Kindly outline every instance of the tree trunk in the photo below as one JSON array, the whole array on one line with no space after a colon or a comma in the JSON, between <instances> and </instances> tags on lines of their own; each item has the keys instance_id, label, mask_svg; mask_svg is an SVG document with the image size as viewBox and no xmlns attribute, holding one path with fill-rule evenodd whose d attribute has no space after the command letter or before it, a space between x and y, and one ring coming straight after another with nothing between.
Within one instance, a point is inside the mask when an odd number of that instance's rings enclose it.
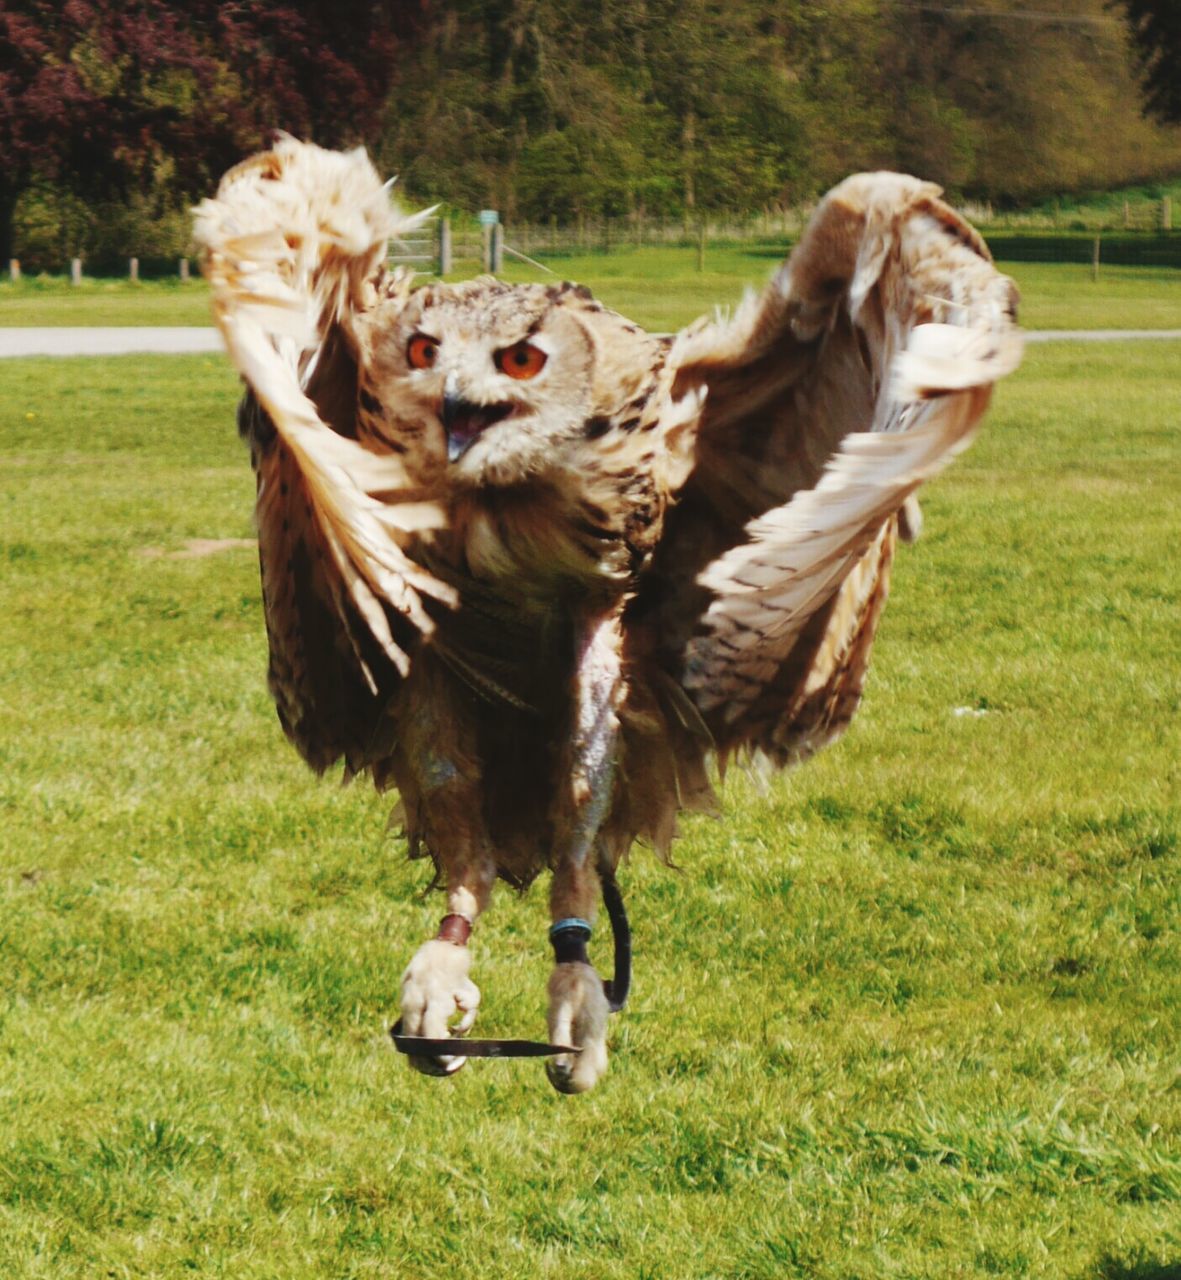
<instances>
[{"instance_id":1,"label":"tree trunk","mask_svg":"<svg viewBox=\"0 0 1181 1280\"><path fill-rule=\"evenodd\" d=\"M6 267L10 259L15 256L14 227L15 206L20 192L15 186L0 182L0 263Z\"/></svg>"}]
</instances>

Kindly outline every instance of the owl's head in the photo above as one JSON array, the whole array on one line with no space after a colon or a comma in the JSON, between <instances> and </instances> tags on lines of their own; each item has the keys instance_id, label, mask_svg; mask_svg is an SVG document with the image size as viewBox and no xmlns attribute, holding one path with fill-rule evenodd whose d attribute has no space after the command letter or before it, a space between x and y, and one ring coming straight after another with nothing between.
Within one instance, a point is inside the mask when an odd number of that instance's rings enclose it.
<instances>
[{"instance_id":1,"label":"owl's head","mask_svg":"<svg viewBox=\"0 0 1181 1280\"><path fill-rule=\"evenodd\" d=\"M587 290L567 284L510 286L487 278L456 285L435 285L415 291L391 321L376 312L369 337L371 363L367 379L382 408L385 434L433 470L444 469L449 481L461 487L512 486L575 463L575 454L604 414L611 415L649 367L640 351L648 336L594 301Z\"/></svg>"}]
</instances>

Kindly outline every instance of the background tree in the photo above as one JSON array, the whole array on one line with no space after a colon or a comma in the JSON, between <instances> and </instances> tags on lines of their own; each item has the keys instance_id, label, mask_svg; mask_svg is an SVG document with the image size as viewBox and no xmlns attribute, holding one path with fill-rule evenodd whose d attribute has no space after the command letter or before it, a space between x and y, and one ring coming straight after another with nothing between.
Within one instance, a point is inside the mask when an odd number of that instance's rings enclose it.
<instances>
[{"instance_id":1,"label":"background tree","mask_svg":"<svg viewBox=\"0 0 1181 1280\"><path fill-rule=\"evenodd\" d=\"M893 166L935 179L955 196L1013 203L1181 174L1181 131L1158 121L1181 112L1181 77L1171 75L1181 48L1177 0L1073 0L1061 9L992 0L940 7L890 0L393 0L0 0L0 254L11 253L13 212L21 193L42 185L19 206L23 238L59 236L46 260L104 241L111 254L185 242L186 206L213 187L220 173L279 128L331 145L367 144L386 173L398 173L415 199L500 208L508 219L612 215L697 217L808 201L851 170ZM1137 74L1125 11L1140 47L1157 120L1138 111Z\"/></svg>"},{"instance_id":2,"label":"background tree","mask_svg":"<svg viewBox=\"0 0 1181 1280\"><path fill-rule=\"evenodd\" d=\"M372 139L400 40L412 35L422 9L392 0L316 0L296 6L245 0L233 5L197 0L185 4L154 0L5 0L0 22L0 255L11 253L13 212L21 195L34 181L49 181L92 200L150 195L157 208L179 206L208 191L224 169L282 127L333 146Z\"/></svg>"},{"instance_id":3,"label":"background tree","mask_svg":"<svg viewBox=\"0 0 1181 1280\"><path fill-rule=\"evenodd\" d=\"M955 195L1010 202L1158 178L1181 171L1181 134L1141 118L1124 25L1101 0L1076 0L1059 14L1052 7L1015 8L1011 0L976 0L971 6L921 6L890 0L843 0L840 5L780 0L446 0L424 20L424 41L396 68L381 141L381 162L424 198L441 198L469 208L491 203L511 216L576 218L583 213L649 212L687 216L807 200L853 169L887 166L910 170L939 181Z\"/></svg>"},{"instance_id":4,"label":"background tree","mask_svg":"<svg viewBox=\"0 0 1181 1280\"><path fill-rule=\"evenodd\" d=\"M1122 0L1143 75L1147 111L1162 121L1181 122L1181 7L1176 0Z\"/></svg>"}]
</instances>

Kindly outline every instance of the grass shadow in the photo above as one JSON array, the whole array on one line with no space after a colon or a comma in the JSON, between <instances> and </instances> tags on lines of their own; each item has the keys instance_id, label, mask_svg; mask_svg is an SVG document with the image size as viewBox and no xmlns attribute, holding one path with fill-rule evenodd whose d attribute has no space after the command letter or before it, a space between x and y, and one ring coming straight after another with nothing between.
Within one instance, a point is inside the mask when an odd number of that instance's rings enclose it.
<instances>
[{"instance_id":1,"label":"grass shadow","mask_svg":"<svg viewBox=\"0 0 1181 1280\"><path fill-rule=\"evenodd\" d=\"M1181 1280L1181 1258L1168 1262L1162 1262L1140 1255L1132 1258L1107 1257L1101 1260L1094 1274L1094 1280Z\"/></svg>"}]
</instances>

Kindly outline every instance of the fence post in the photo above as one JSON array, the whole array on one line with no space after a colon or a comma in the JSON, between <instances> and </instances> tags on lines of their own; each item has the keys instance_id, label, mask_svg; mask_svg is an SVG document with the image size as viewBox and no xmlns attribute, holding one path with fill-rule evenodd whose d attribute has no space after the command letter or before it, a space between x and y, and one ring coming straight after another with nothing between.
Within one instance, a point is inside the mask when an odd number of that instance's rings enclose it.
<instances>
[{"instance_id":1,"label":"fence post","mask_svg":"<svg viewBox=\"0 0 1181 1280\"><path fill-rule=\"evenodd\" d=\"M178 271L179 277L182 282L187 282L190 278L190 267L189 260L185 257L178 260Z\"/></svg>"},{"instance_id":2,"label":"fence post","mask_svg":"<svg viewBox=\"0 0 1181 1280\"><path fill-rule=\"evenodd\" d=\"M9 264L9 272L11 280L15 283L20 281L21 277L21 269L19 259L11 258Z\"/></svg>"},{"instance_id":3,"label":"fence post","mask_svg":"<svg viewBox=\"0 0 1181 1280\"><path fill-rule=\"evenodd\" d=\"M1163 230L1172 231L1172 212L1171 197L1167 195L1163 197L1161 215L1161 226Z\"/></svg>"},{"instance_id":4,"label":"fence post","mask_svg":"<svg viewBox=\"0 0 1181 1280\"><path fill-rule=\"evenodd\" d=\"M129 260L129 279L133 282L138 282L139 278L139 261L138 257L131 257Z\"/></svg>"},{"instance_id":5,"label":"fence post","mask_svg":"<svg viewBox=\"0 0 1181 1280\"><path fill-rule=\"evenodd\" d=\"M438 250L437 273L442 276L452 272L452 244L451 225L448 217L440 216L438 223Z\"/></svg>"},{"instance_id":6,"label":"fence post","mask_svg":"<svg viewBox=\"0 0 1181 1280\"><path fill-rule=\"evenodd\" d=\"M1100 255L1100 235L1095 235L1093 243L1092 268L1092 280L1097 282L1099 277Z\"/></svg>"},{"instance_id":7,"label":"fence post","mask_svg":"<svg viewBox=\"0 0 1181 1280\"><path fill-rule=\"evenodd\" d=\"M698 272L704 272L705 268L705 258L707 238L707 231L704 219L699 226L699 233L697 251L697 268Z\"/></svg>"},{"instance_id":8,"label":"fence post","mask_svg":"<svg viewBox=\"0 0 1181 1280\"><path fill-rule=\"evenodd\" d=\"M496 275L500 274L503 268L503 226L498 222L491 227L490 246L490 268L491 274Z\"/></svg>"},{"instance_id":9,"label":"fence post","mask_svg":"<svg viewBox=\"0 0 1181 1280\"><path fill-rule=\"evenodd\" d=\"M82 280L82 262L81 258L76 257L71 260L71 281L72 285L77 286L81 284Z\"/></svg>"}]
</instances>

